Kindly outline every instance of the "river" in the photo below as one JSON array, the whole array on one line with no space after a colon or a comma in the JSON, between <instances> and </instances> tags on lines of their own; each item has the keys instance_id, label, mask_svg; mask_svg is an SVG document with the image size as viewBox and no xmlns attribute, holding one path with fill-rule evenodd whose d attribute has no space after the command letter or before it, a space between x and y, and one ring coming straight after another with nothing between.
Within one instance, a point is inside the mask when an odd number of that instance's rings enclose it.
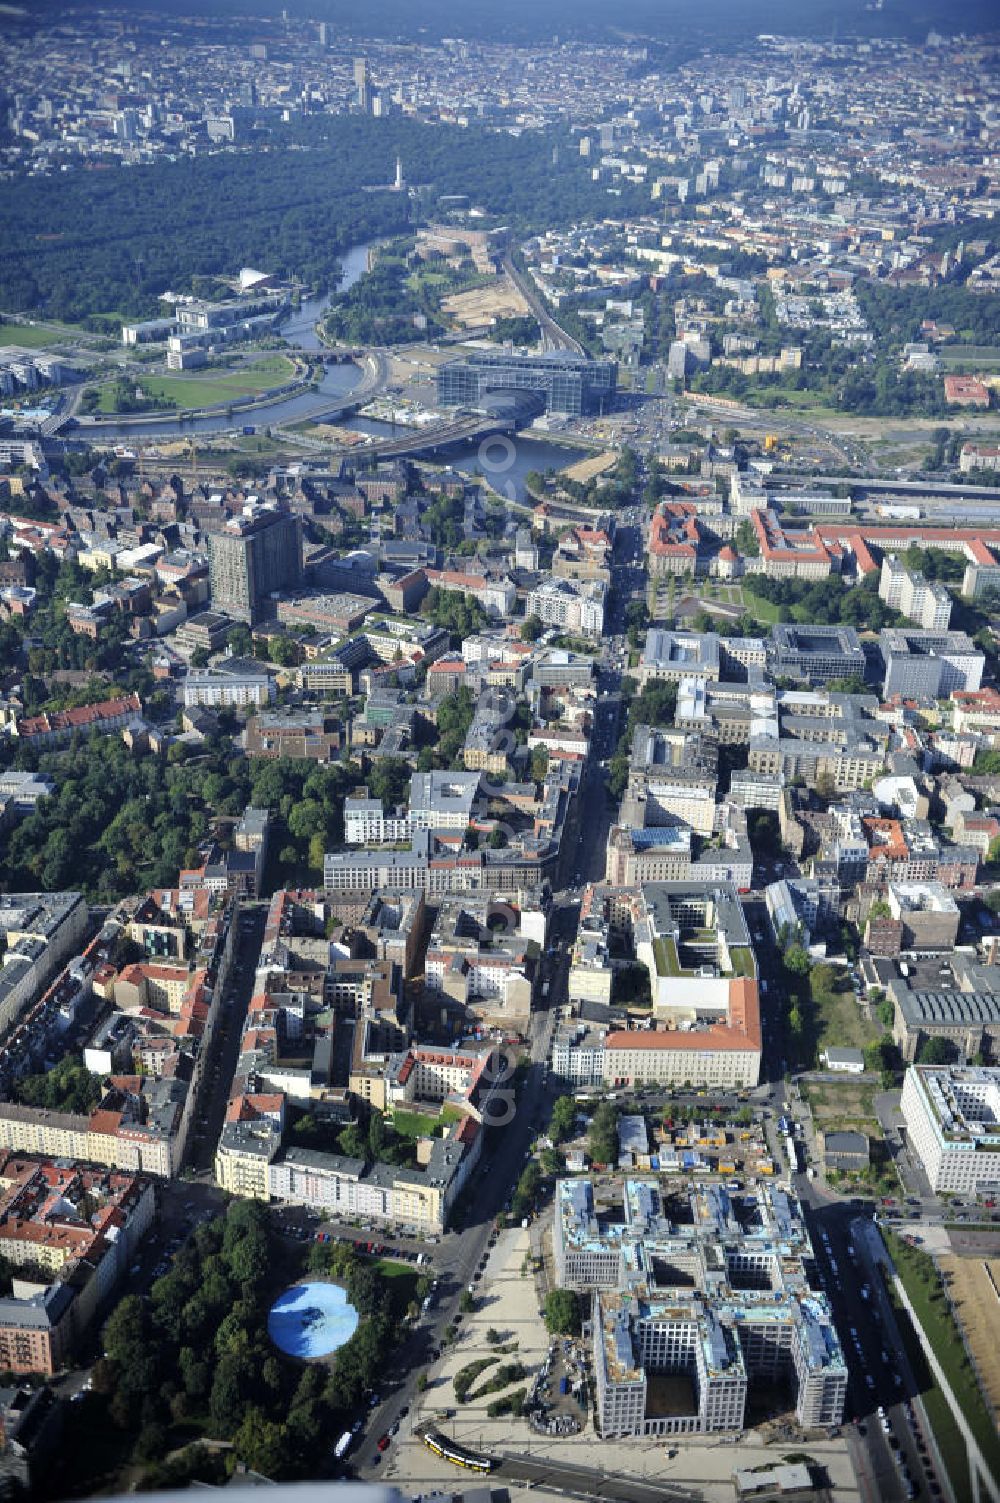
<instances>
[{"instance_id":1,"label":"river","mask_svg":"<svg viewBox=\"0 0 1000 1503\"><path fill-rule=\"evenodd\" d=\"M356 364L327 365L317 390L310 390L229 416L225 412L183 420L91 425L83 424L75 432L74 437L87 437L89 430L98 439L172 438L178 436L229 430L242 425L268 426L292 422L322 411L322 398L331 398L333 403L350 393L360 383L362 372ZM280 333L289 344L299 349L318 350L323 348L314 327L336 294L327 294L303 301L281 326ZM347 291L366 271L369 242L349 247L342 257L343 273L336 293Z\"/></svg>"},{"instance_id":2,"label":"river","mask_svg":"<svg viewBox=\"0 0 1000 1503\"><path fill-rule=\"evenodd\" d=\"M281 327L281 333L289 345L306 350L319 350L322 346L314 327L329 305L333 294L325 294L318 297L303 301L300 306ZM366 271L370 243L365 242L351 247L342 256L343 273L337 289L338 294L346 291L354 285Z\"/></svg>"},{"instance_id":3,"label":"river","mask_svg":"<svg viewBox=\"0 0 1000 1503\"><path fill-rule=\"evenodd\" d=\"M244 424L264 427L297 421L322 411L322 398L331 399L331 405L351 392L361 380L361 368L351 363L327 365L318 388L228 416L224 413L183 420L140 422L117 425L103 424L91 430L98 439L170 438L229 430ZM520 502L528 498L524 479L530 471L558 470L575 462L590 451L515 434L511 439L499 436L455 446L447 457L454 468L468 475L483 475L498 492ZM280 332L289 345L306 351L323 348L314 328L336 294L329 293L303 301L281 326ZM369 247L367 242L350 247L342 256L343 273L336 292L347 291L366 272ZM353 418L342 425L378 437L400 437L402 430L377 420ZM89 424L76 429L75 437L87 437Z\"/></svg>"},{"instance_id":4,"label":"river","mask_svg":"<svg viewBox=\"0 0 1000 1503\"><path fill-rule=\"evenodd\" d=\"M528 497L525 481L530 471L542 473L549 469L559 470L574 463L593 451L516 433L510 437L499 435L457 445L446 452L445 461L464 474L484 477L496 491L512 500L525 501ZM401 438L407 430L374 419L348 418L341 426L379 438Z\"/></svg>"}]
</instances>

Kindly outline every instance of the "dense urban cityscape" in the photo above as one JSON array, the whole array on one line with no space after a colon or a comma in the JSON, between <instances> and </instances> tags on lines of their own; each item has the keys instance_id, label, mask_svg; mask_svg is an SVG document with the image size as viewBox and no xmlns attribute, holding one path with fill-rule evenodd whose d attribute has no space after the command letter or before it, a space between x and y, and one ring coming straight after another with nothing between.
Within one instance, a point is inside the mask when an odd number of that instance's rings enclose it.
<instances>
[{"instance_id":1,"label":"dense urban cityscape","mask_svg":"<svg viewBox=\"0 0 1000 1503\"><path fill-rule=\"evenodd\" d=\"M521 9L291 4L0 6L0 1474L6 1496L55 1500L143 1491L315 1483L377 1503L447 1502L707 1503L788 1497L868 1503L1000 1501L1000 37L989 7L828 2L806 17L785 3Z\"/></svg>"}]
</instances>

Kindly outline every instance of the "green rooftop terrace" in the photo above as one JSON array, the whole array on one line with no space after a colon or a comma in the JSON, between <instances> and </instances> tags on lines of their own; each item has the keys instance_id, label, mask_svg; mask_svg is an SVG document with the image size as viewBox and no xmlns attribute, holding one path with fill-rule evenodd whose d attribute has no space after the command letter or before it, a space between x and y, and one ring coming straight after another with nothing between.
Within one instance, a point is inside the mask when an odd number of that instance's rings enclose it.
<instances>
[{"instance_id":1,"label":"green rooftop terrace","mask_svg":"<svg viewBox=\"0 0 1000 1503\"><path fill-rule=\"evenodd\" d=\"M682 966L676 941L672 936L658 936L652 942L657 975L661 977L693 977L696 973L695 968ZM755 976L754 956L749 946L735 946L729 951L731 971L721 973L734 975L741 978L751 979ZM703 943L700 930L698 938Z\"/></svg>"}]
</instances>

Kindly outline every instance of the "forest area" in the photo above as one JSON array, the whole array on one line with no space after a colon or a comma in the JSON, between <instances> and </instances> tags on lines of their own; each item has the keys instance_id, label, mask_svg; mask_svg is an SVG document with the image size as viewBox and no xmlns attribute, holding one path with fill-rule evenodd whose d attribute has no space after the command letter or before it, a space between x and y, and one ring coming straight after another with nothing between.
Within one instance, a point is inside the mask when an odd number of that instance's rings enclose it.
<instances>
[{"instance_id":1,"label":"forest area","mask_svg":"<svg viewBox=\"0 0 1000 1503\"><path fill-rule=\"evenodd\" d=\"M251 151L219 153L137 167L107 165L8 183L0 202L0 238L6 249L0 264L0 308L76 322L113 313L125 317L155 317L163 291L187 291L195 278L230 275L249 264L323 292L336 284L340 257L351 244L403 231L413 215L431 214L441 193L467 193L492 216L516 228L544 227L605 213L608 199L578 156L562 150L559 173L551 171L557 132L528 131L517 137L483 129L458 130L397 119L371 120L323 115ZM392 182L397 154L415 186L414 196L363 189Z\"/></svg>"}]
</instances>

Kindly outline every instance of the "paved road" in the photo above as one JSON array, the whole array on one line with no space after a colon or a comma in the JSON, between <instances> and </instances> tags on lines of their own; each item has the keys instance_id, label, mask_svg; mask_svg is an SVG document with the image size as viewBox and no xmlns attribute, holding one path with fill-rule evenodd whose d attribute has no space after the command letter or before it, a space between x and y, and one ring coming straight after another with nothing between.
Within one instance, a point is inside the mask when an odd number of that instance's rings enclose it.
<instances>
[{"instance_id":1,"label":"paved road","mask_svg":"<svg viewBox=\"0 0 1000 1503\"><path fill-rule=\"evenodd\" d=\"M639 1479L615 1476L598 1469L564 1463L555 1464L526 1455L504 1452L502 1461L494 1474L581 1499L601 1499L616 1503L696 1503L703 1494L661 1482L648 1483Z\"/></svg>"},{"instance_id":2,"label":"paved road","mask_svg":"<svg viewBox=\"0 0 1000 1503\"><path fill-rule=\"evenodd\" d=\"M259 956L266 916L266 905L241 906L238 946L223 1003L223 1008L198 1105L198 1115L192 1131L189 1160L198 1180L214 1178L215 1150L223 1127L230 1083L235 1073L243 1028L253 990L256 963Z\"/></svg>"},{"instance_id":3,"label":"paved road","mask_svg":"<svg viewBox=\"0 0 1000 1503\"><path fill-rule=\"evenodd\" d=\"M434 1305L394 1355L395 1380L385 1386L380 1404L368 1416L362 1441L340 1469L368 1479L378 1476L383 1461L377 1449L377 1439L402 1423L413 1404L418 1377L442 1345L445 1327L462 1323L458 1308L463 1291L475 1283L498 1213L506 1206L515 1181L529 1158L534 1134L546 1123L557 1088L549 1078L547 1064L554 1024L567 995L570 949L578 926L579 898L576 890L563 889L555 894L544 975L549 987L530 1023L530 1061L514 1118L507 1127L489 1132L485 1159L474 1177L473 1189L460 1213L466 1219L432 1248L433 1274L439 1281ZM585 770L580 804L582 816L563 860L564 879L576 885L603 877L608 826L613 812L606 798L600 760L610 754L618 740L618 671L606 661L600 668L592 756ZM624 528L615 552L619 571L642 545L637 530ZM401 1238L384 1237L392 1246L401 1246Z\"/></svg>"},{"instance_id":4,"label":"paved road","mask_svg":"<svg viewBox=\"0 0 1000 1503\"><path fill-rule=\"evenodd\" d=\"M483 1159L474 1177L472 1191L459 1208L456 1229L448 1232L431 1250L434 1276L439 1280L435 1304L393 1355L393 1377L383 1385L382 1400L369 1415L363 1440L342 1470L369 1479L377 1476L382 1461L375 1442L402 1420L413 1404L418 1378L443 1344L445 1327L457 1323L461 1340L461 1315L458 1308L463 1291L477 1282L479 1269L489 1245L497 1215L506 1207L513 1185L530 1156L533 1137L547 1119L553 1093L545 1064L559 997L565 995L565 953L560 949L551 961L549 996L531 1021L529 1065L512 1122L489 1133ZM577 920L569 904L560 904L553 915L551 930L554 939L563 944ZM386 1241L398 1246L399 1239L386 1236Z\"/></svg>"},{"instance_id":5,"label":"paved road","mask_svg":"<svg viewBox=\"0 0 1000 1503\"><path fill-rule=\"evenodd\" d=\"M821 1179L810 1181L805 1174L794 1174L791 1183L804 1209L816 1255L816 1272L829 1298L850 1374L844 1428L865 1503L900 1503L908 1494L876 1412L880 1403L888 1410L891 1424L900 1421L902 1454L909 1456L911 1476L919 1477L918 1454L901 1433L909 1426L901 1402L916 1392L911 1377L900 1370L896 1358L898 1339L885 1323L874 1318L874 1277L865 1278L849 1254L852 1240L860 1259L859 1237L852 1235L851 1222L857 1219L859 1205L828 1191ZM809 1118L794 1084L786 1084L783 1051L783 1015L787 1000L780 961L761 893L753 893L743 900L754 942L761 978L768 987L761 1000L764 1043L761 1086L753 1095L766 1106L765 1129L773 1153L783 1162L784 1150L774 1119L784 1110L805 1128ZM870 1287L867 1299L861 1291L866 1281ZM809 1143L811 1157L815 1160L816 1144ZM925 1488L917 1496L930 1498Z\"/></svg>"}]
</instances>

